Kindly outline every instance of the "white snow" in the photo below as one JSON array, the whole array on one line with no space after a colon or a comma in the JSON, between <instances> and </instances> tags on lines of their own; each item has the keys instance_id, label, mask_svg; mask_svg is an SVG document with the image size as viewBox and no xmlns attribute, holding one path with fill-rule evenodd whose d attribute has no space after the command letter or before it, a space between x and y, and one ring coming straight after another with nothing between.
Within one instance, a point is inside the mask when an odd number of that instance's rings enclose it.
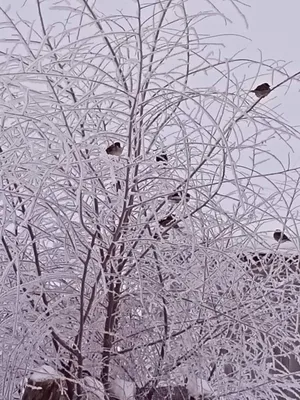
<instances>
[{"instance_id":1,"label":"white snow","mask_svg":"<svg viewBox=\"0 0 300 400\"><path fill-rule=\"evenodd\" d=\"M101 400L105 400L104 389L104 388L101 382L97 379L92 377L87 376L83 379L84 385L84 387L87 393L87 399L90 400L98 399Z\"/></svg>"},{"instance_id":2,"label":"white snow","mask_svg":"<svg viewBox=\"0 0 300 400\"><path fill-rule=\"evenodd\" d=\"M188 381L186 386L188 390L190 396L193 396L194 398L198 398L199 396L212 393L212 389L208 381L204 380L206 379L197 378L194 376L188 376Z\"/></svg>"},{"instance_id":3,"label":"white snow","mask_svg":"<svg viewBox=\"0 0 300 400\"><path fill-rule=\"evenodd\" d=\"M35 370L30 374L29 379L34 382L39 382L48 380L63 379L64 377L56 371L53 367L47 365L43 365L36 370Z\"/></svg>"},{"instance_id":4,"label":"white snow","mask_svg":"<svg viewBox=\"0 0 300 400\"><path fill-rule=\"evenodd\" d=\"M117 378L111 381L111 390L114 395L120 400L124 400L133 399L135 398L136 391L136 387L134 382L128 381L122 379Z\"/></svg>"}]
</instances>

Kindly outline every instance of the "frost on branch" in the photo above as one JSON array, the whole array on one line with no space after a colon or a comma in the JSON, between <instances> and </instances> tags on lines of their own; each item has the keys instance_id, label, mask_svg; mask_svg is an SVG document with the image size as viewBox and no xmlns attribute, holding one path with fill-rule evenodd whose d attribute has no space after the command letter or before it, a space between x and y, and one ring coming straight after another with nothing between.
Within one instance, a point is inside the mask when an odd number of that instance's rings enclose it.
<instances>
[{"instance_id":1,"label":"frost on branch","mask_svg":"<svg viewBox=\"0 0 300 400\"><path fill-rule=\"evenodd\" d=\"M38 369L30 374L23 391L22 400L43 400L47 399L56 400L67 400L67 398L64 394L66 391L66 386L64 381L64 377L56 371L51 367L46 365L43 365Z\"/></svg>"},{"instance_id":2,"label":"frost on branch","mask_svg":"<svg viewBox=\"0 0 300 400\"><path fill-rule=\"evenodd\" d=\"M136 391L136 385L132 382L126 381L122 379L118 378L117 378L113 380L112 380L110 385L110 389L112 393L117 399L122 400L133 400L135 399Z\"/></svg>"},{"instance_id":3,"label":"frost on branch","mask_svg":"<svg viewBox=\"0 0 300 400\"><path fill-rule=\"evenodd\" d=\"M247 54L228 54L232 35L220 36L218 21L228 22L244 16L245 3L232 0L200 2L194 12L189 1L177 0L126 2L126 11L105 12L96 1L36 1L34 10L27 1L19 12L0 10L1 37L0 66L0 272L0 392L6 400L13 400L17 381L38 365L56 365L60 375L44 380L40 370L27 388L26 397L51 388L55 397L62 386L70 400L85 397L103 399L104 395L125 400L135 397L181 399L204 397L231 400L278 400L279 396L299 392L299 272L297 255L299 181L299 167L291 168L291 149L299 148L299 132L288 123L277 105L285 100L280 91L299 82L287 71L289 64L249 58ZM273 89L267 96L254 97L249 91L259 85L260 73ZM274 241L273 233L278 228L286 233L292 242ZM235 15L225 16L234 3Z\"/></svg>"},{"instance_id":4,"label":"frost on branch","mask_svg":"<svg viewBox=\"0 0 300 400\"><path fill-rule=\"evenodd\" d=\"M83 387L85 394L85 399L88 400L105 400L105 393L104 388L102 384L98 379L88 376L87 375L84 379L84 382Z\"/></svg>"}]
</instances>

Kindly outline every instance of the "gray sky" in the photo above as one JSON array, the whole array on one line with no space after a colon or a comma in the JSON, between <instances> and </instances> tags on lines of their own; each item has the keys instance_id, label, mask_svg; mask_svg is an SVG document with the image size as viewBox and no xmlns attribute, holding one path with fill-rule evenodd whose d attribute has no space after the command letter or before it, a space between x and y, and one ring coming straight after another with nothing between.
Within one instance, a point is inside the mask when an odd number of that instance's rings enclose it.
<instances>
[{"instance_id":1,"label":"gray sky","mask_svg":"<svg viewBox=\"0 0 300 400\"><path fill-rule=\"evenodd\" d=\"M225 38L226 46L222 51L226 57L231 57L236 53L240 51L239 57L260 60L260 58L271 63L279 60L287 62L287 73L292 74L300 70L300 55L298 51L300 27L299 21L300 7L299 0L276 1L272 0L249 0L246 2L251 3L251 7L243 7L248 26L238 14L229 1L215 1L216 6L221 7L223 12L232 19L232 23L225 24L221 19L212 26L212 18L202 23L203 33L209 32L229 35ZM294 83L290 89L288 84L276 90L272 95L272 99L264 99L264 102L269 101L272 106L278 106L278 112L283 113L287 121L292 125L300 125L299 99L300 81ZM0 5L4 8L11 7L10 16L13 11L18 11L21 16L29 21L37 20L36 7L36 0L0 0ZM131 0L112 0L106 1L96 0L97 7L105 14L114 13L118 10L122 10L125 15L135 13L135 2ZM204 0L188 0L186 4L189 12L194 13L210 8ZM271 151L278 156L286 163L289 155L286 151L283 155L281 143L274 140L271 145ZM300 165L300 142L295 140L294 154L291 155L293 167ZM266 74L264 78L258 78L257 84L266 81L276 85L284 78L279 75L273 76ZM55 10L48 14L49 21L61 21L60 15L61 11ZM43 9L49 4L56 3L52 0L42 2ZM245 70L243 73L251 78L254 74ZM231 35L239 33L240 38ZM75 4L76 0L71 0L71 5ZM217 37L216 42L223 40ZM247 81L247 85L251 85L251 81ZM246 86L245 91L251 88ZM0 48L4 44L0 42Z\"/></svg>"},{"instance_id":2,"label":"gray sky","mask_svg":"<svg viewBox=\"0 0 300 400\"><path fill-rule=\"evenodd\" d=\"M261 50L264 60L283 60L291 64L286 68L291 74L299 70L300 72L300 55L298 50L299 44L300 26L299 22L300 4L298 0L277 1L271 0L252 0L246 2L251 3L251 7L243 7L248 24L248 28L228 1L222 2L223 4L218 1L214 3L228 15L232 15L232 23L226 26L222 23L216 25L216 32L223 33L240 34L250 39L249 41L245 39L231 38L226 44L226 52L230 57L235 52L245 49L240 56L252 58L259 60ZM300 125L300 116L298 104L298 95L300 88L300 81L299 84L290 89L287 94L284 90L280 90L281 95L277 102L282 104L282 109L287 118L291 123ZM38 16L32 11L36 10L36 0L0 0L0 6L4 9L10 6L10 10L17 10L25 18L30 21ZM116 0L104 1L96 0L97 7L104 13L114 13L118 10L122 10L125 13L129 13L136 9L134 0ZM192 0L187 0L187 8L193 12L197 12L208 8L206 1ZM59 10L51 11L51 16L54 20L58 21ZM51 0L42 2L43 9L49 3L55 3ZM280 82L278 76L274 83ZM211 24L211 18L208 23Z\"/></svg>"},{"instance_id":3,"label":"gray sky","mask_svg":"<svg viewBox=\"0 0 300 400\"><path fill-rule=\"evenodd\" d=\"M277 1L267 0L251 0L252 5L247 14L249 26L248 30L243 27L240 21L232 27L232 29L239 28L238 32L243 34L251 39L252 43L246 47L250 57L260 58L258 49L262 51L264 59L283 60L290 64L286 69L292 74L300 70L300 55L298 50L299 44L300 26L299 22L300 4L298 0ZM299 97L300 83L294 85L287 93L280 91L281 97L278 101L282 106L285 116L291 123L300 124L299 101ZM279 79L273 82L278 83Z\"/></svg>"}]
</instances>

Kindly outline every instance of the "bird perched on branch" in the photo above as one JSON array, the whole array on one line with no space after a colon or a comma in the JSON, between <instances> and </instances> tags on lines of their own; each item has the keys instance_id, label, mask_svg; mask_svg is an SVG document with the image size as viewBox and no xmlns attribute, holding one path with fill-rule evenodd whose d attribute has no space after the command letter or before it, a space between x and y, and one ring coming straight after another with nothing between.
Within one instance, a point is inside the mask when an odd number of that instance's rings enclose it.
<instances>
[{"instance_id":1,"label":"bird perched on branch","mask_svg":"<svg viewBox=\"0 0 300 400\"><path fill-rule=\"evenodd\" d=\"M291 241L283 232L278 229L274 232L273 236L274 238L277 242L285 243L283 242L291 242Z\"/></svg>"},{"instance_id":2,"label":"bird perched on branch","mask_svg":"<svg viewBox=\"0 0 300 400\"><path fill-rule=\"evenodd\" d=\"M162 232L161 234L155 233L153 236L153 238L157 240L158 239L162 239L160 238L167 239L169 238L169 233L167 232Z\"/></svg>"},{"instance_id":3,"label":"bird perched on branch","mask_svg":"<svg viewBox=\"0 0 300 400\"><path fill-rule=\"evenodd\" d=\"M115 142L115 143L109 146L106 150L106 152L108 155L121 156L123 149L121 146L120 142Z\"/></svg>"},{"instance_id":4,"label":"bird perched on branch","mask_svg":"<svg viewBox=\"0 0 300 400\"><path fill-rule=\"evenodd\" d=\"M161 162L164 164L162 165L167 165L168 159L168 157L166 153L162 153L156 156L156 160L157 162Z\"/></svg>"},{"instance_id":5,"label":"bird perched on branch","mask_svg":"<svg viewBox=\"0 0 300 400\"><path fill-rule=\"evenodd\" d=\"M184 193L183 191L179 191L171 194L167 196L168 200L169 200L175 203L179 203L184 197L187 203L189 201L191 196L190 195L189 193Z\"/></svg>"},{"instance_id":6,"label":"bird perched on branch","mask_svg":"<svg viewBox=\"0 0 300 400\"><path fill-rule=\"evenodd\" d=\"M117 191L121 190L121 184L119 180L117 180L116 185L116 191L119 192Z\"/></svg>"},{"instance_id":7,"label":"bird perched on branch","mask_svg":"<svg viewBox=\"0 0 300 400\"><path fill-rule=\"evenodd\" d=\"M252 93L256 93L255 94L258 98L262 98L267 96L271 91L270 85L268 83L264 83L260 85L259 85L253 90L249 91Z\"/></svg>"},{"instance_id":8,"label":"bird perched on branch","mask_svg":"<svg viewBox=\"0 0 300 400\"><path fill-rule=\"evenodd\" d=\"M178 223L176 223L176 220L174 216L172 215L170 215L165 218L160 220L159 223L162 227L170 227L172 225L173 228L178 229L179 227Z\"/></svg>"}]
</instances>

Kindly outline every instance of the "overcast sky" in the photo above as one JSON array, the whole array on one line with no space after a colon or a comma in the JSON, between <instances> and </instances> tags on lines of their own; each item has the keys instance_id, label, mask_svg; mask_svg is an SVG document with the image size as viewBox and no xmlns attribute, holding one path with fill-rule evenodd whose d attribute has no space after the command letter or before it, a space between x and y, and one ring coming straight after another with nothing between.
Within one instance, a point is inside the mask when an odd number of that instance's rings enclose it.
<instances>
[{"instance_id":1,"label":"overcast sky","mask_svg":"<svg viewBox=\"0 0 300 400\"><path fill-rule=\"evenodd\" d=\"M216 26L216 31L234 34L239 34L251 40L234 38L226 43L226 52L228 52L228 56L232 56L233 53L244 49L242 55L259 60L261 50L263 59L278 60L284 60L289 63L288 70L291 74L300 70L300 59L299 46L300 26L299 22L300 8L300 4L299 0L276 1L272 0L247 0L246 3L251 3L251 7L243 7L248 24L248 28L228 1L222 1L218 0L213 3L228 15L232 17L232 24L225 25L221 24ZM282 103L283 110L288 120L295 124L300 124L300 116L298 104L298 93L300 89L300 83L289 90L287 94L283 91L284 97L278 99L278 103ZM30 21L36 19L36 0L0 0L0 6L5 10L8 6L11 10L16 10L25 18ZM132 0L111 0L107 1L97 0L95 2L98 8L104 13L116 13L118 9L126 13L134 12L136 3ZM204 0L188 0L186 4L188 8L192 12L198 12L210 8ZM60 3L49 0L41 2L44 10L47 4ZM57 21L59 21L59 11L55 10L51 16Z\"/></svg>"},{"instance_id":2,"label":"overcast sky","mask_svg":"<svg viewBox=\"0 0 300 400\"><path fill-rule=\"evenodd\" d=\"M287 70L291 75L300 70L299 38L300 30L299 16L300 12L300 0L279 1L273 0L246 0L246 2L251 3L251 7L243 7L248 26L238 14L229 1L214 0L214 3L228 16L232 19L232 23L225 25L220 19L220 23L209 27L209 31L228 35L239 34L241 38L229 36L223 54L229 57L242 50L241 57L259 60L277 60L285 61L288 65ZM287 85L275 91L272 105L278 105L280 110L291 125L300 125L300 114L299 110L300 96L300 81L294 83L291 88ZM0 0L0 6L4 8L11 7L10 15L13 15L13 11L17 11L24 18L31 22L37 18L36 9L36 0ZM97 7L105 14L114 14L119 10L129 14L135 14L135 2L131 0L96 0ZM195 13L211 7L203 0L188 0L186 4L189 11ZM292 157L292 163L294 167L300 165L300 141L298 141ZM59 11L55 10L48 14L49 21L60 21ZM275 142L273 151L287 160L288 154L283 154L280 145ZM285 78L278 75L272 83L272 76L265 76L264 80L276 85ZM43 10L49 4L55 4L52 0L42 2ZM209 19L209 24L215 19ZM263 83L259 79L258 83ZM72 0L70 4L74 4Z\"/></svg>"},{"instance_id":3,"label":"overcast sky","mask_svg":"<svg viewBox=\"0 0 300 400\"><path fill-rule=\"evenodd\" d=\"M226 42L226 52L231 57L233 53L244 49L241 56L259 60L261 50L263 59L278 60L284 60L289 63L288 70L291 74L300 70L300 59L299 46L300 26L299 22L300 8L299 0L276 1L272 0L249 0L245 3L251 3L251 7L243 7L248 24L248 28L228 1L218 1L213 2L228 16L232 16L232 23L226 26L222 23L216 25L216 33L239 34L250 40L234 38ZM291 88L288 93L280 91L281 97L277 101L282 104L283 110L287 118L291 123L300 125L300 119L298 94L300 89L300 83ZM5 9L9 6L11 10L17 10L25 18L30 21L36 19L36 0L0 0L0 6ZM132 0L96 0L97 7L104 13L116 13L119 9L126 13L134 12L136 3ZM186 4L190 12L198 12L210 8L204 0L188 0ZM55 10L48 17L59 21L59 11ZM49 4L60 3L49 0L42 2L43 9ZM212 19L208 19L210 25Z\"/></svg>"}]
</instances>

